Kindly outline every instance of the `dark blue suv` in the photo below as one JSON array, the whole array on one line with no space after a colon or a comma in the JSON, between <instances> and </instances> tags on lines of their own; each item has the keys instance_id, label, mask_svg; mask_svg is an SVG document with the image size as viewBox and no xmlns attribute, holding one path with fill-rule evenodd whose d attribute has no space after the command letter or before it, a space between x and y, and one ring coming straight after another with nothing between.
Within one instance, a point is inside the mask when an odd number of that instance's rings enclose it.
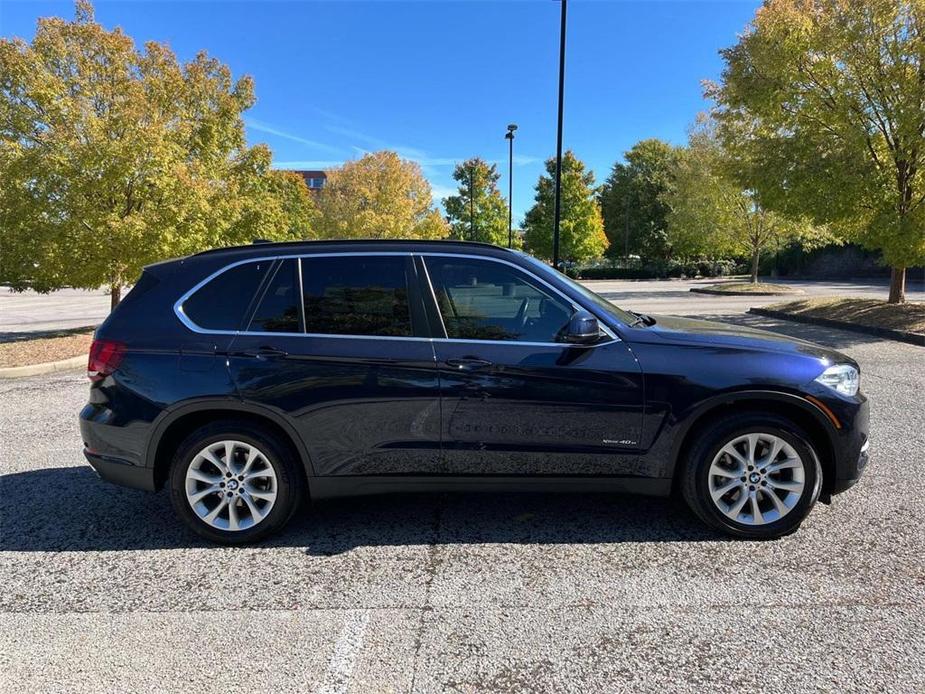
<instances>
[{"instance_id":1,"label":"dark blue suv","mask_svg":"<svg viewBox=\"0 0 925 694\"><path fill-rule=\"evenodd\" d=\"M253 245L212 251L147 267L131 292L99 329L89 357L90 399L79 416L87 460L105 480L152 491L168 485L176 511L197 533L220 543L250 543L282 528L303 499L399 491L522 490L680 494L702 521L735 537L774 538L795 530L816 503L855 484L868 460L868 402L859 389L858 364L840 353L771 333L715 323L626 312L527 255L482 244L457 242L343 241Z\"/></svg>"}]
</instances>

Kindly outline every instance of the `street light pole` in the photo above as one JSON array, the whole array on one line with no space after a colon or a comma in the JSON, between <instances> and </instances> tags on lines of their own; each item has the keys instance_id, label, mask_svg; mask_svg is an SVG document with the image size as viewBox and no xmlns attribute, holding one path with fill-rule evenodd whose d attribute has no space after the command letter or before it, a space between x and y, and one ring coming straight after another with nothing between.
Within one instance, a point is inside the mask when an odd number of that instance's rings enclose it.
<instances>
[{"instance_id":1,"label":"street light pole","mask_svg":"<svg viewBox=\"0 0 925 694\"><path fill-rule=\"evenodd\" d=\"M512 248L513 244L512 223L512 215L513 199L512 195L513 165L513 148L514 134L518 126L515 124L508 124L505 137L509 142L509 199L508 203L509 211L509 242L508 247Z\"/></svg>"},{"instance_id":2,"label":"street light pole","mask_svg":"<svg viewBox=\"0 0 925 694\"><path fill-rule=\"evenodd\" d=\"M469 184L470 206L470 241L475 241L474 220L474 164L471 164L469 171Z\"/></svg>"},{"instance_id":3,"label":"street light pole","mask_svg":"<svg viewBox=\"0 0 925 694\"><path fill-rule=\"evenodd\" d=\"M561 7L559 61L557 145L556 159L555 201L554 210L553 259L553 267L558 269L559 263L559 244L561 209L561 181L562 159L563 120L565 55L566 35L567 0L560 0Z\"/></svg>"}]
</instances>

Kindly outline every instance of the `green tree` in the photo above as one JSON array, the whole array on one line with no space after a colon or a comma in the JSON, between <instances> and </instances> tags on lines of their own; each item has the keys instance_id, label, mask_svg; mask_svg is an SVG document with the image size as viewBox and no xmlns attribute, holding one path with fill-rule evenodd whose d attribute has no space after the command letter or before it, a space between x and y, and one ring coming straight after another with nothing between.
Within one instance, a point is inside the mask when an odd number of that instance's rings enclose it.
<instances>
[{"instance_id":1,"label":"green tree","mask_svg":"<svg viewBox=\"0 0 925 694\"><path fill-rule=\"evenodd\" d=\"M658 139L647 139L638 142L624 154L625 161L615 163L607 179L602 186L599 194L605 231L610 243L609 254L638 254L650 258L670 256L671 250L667 242L667 221L668 209L662 197L672 188L672 177L679 154L679 148Z\"/></svg>"},{"instance_id":2,"label":"green tree","mask_svg":"<svg viewBox=\"0 0 925 694\"><path fill-rule=\"evenodd\" d=\"M680 152L672 177L674 181L672 188L662 195L662 201L668 210L668 241L678 255L730 256L747 256L751 262L751 283L757 283L759 262L762 254L771 245L798 242L807 249L835 241L824 228L815 227L804 219L792 219L763 208L752 191L743 188L734 177L734 166L716 139L713 123L702 117L690 133L689 146Z\"/></svg>"},{"instance_id":3,"label":"green tree","mask_svg":"<svg viewBox=\"0 0 925 694\"><path fill-rule=\"evenodd\" d=\"M600 209L595 193L593 172L585 170L584 164L569 150L563 155L562 169L560 235L560 258L580 262L601 256L607 248L608 242L604 232ZM554 205L556 160L551 158L546 161L547 175L540 177L536 187L535 205L526 213L524 224L524 242L527 249L536 256L548 259L553 255Z\"/></svg>"},{"instance_id":4,"label":"green tree","mask_svg":"<svg viewBox=\"0 0 925 694\"><path fill-rule=\"evenodd\" d=\"M246 147L241 113L254 102L252 81L246 77L234 81L227 67L202 53L183 66L165 45L149 41L141 52L120 29L109 31L95 22L90 2L77 1L75 21L43 17L31 45L19 39L0 39L0 261L0 273L15 287L46 291L65 286L110 288L113 307L119 302L122 287L137 276L144 263L256 237L283 238L290 232L274 215L274 206L260 207L245 199L249 191L266 188L260 181L269 173L270 154L266 146Z\"/></svg>"},{"instance_id":5,"label":"green tree","mask_svg":"<svg viewBox=\"0 0 925 694\"><path fill-rule=\"evenodd\" d=\"M381 151L372 153L328 171L326 185L317 195L317 231L321 238L392 238L435 239L446 238L450 228L433 205L430 184L424 177L418 164L401 159L395 152Z\"/></svg>"},{"instance_id":6,"label":"green tree","mask_svg":"<svg viewBox=\"0 0 925 694\"><path fill-rule=\"evenodd\" d=\"M496 166L476 157L461 163L455 167L453 178L460 184L458 194L444 199L444 207L450 222L452 238L466 240L480 241L506 247L508 240L508 212L506 203L497 187L497 182L500 176Z\"/></svg>"},{"instance_id":7,"label":"green tree","mask_svg":"<svg viewBox=\"0 0 925 694\"><path fill-rule=\"evenodd\" d=\"M764 206L793 215L803 214L872 249L879 249L892 270L889 302L905 301L905 268L925 262L925 76L925 0L768 0L736 45L722 52L726 63L721 84L708 86L707 92L717 103L722 140L740 163L739 177L754 189Z\"/></svg>"}]
</instances>

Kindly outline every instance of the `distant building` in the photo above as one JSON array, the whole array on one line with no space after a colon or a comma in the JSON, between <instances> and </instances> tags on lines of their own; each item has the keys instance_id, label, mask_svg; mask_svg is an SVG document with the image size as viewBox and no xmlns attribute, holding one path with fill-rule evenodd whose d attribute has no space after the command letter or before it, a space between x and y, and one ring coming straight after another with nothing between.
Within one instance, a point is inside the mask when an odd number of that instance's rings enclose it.
<instances>
[{"instance_id":1,"label":"distant building","mask_svg":"<svg viewBox=\"0 0 925 694\"><path fill-rule=\"evenodd\" d=\"M326 174L324 171L316 170L292 170L292 172L298 174L303 177L308 188L312 191L317 191L324 187L326 180Z\"/></svg>"}]
</instances>

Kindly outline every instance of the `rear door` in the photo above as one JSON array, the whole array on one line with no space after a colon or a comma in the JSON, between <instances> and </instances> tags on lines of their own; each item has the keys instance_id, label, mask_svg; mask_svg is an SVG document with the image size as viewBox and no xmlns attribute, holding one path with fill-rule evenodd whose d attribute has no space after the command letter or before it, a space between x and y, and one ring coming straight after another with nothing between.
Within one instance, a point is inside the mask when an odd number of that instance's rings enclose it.
<instances>
[{"instance_id":1,"label":"rear door","mask_svg":"<svg viewBox=\"0 0 925 694\"><path fill-rule=\"evenodd\" d=\"M556 290L518 266L495 258L431 254L422 257L432 291L423 292L430 300L431 315L437 315L443 337L433 340L442 385L443 443L448 473L503 475L636 475L642 422L643 384L641 371L630 349L614 335L604 335L594 346L576 346L559 342L560 335L577 306Z\"/></svg>"},{"instance_id":2,"label":"rear door","mask_svg":"<svg viewBox=\"0 0 925 694\"><path fill-rule=\"evenodd\" d=\"M430 473L440 467L440 420L439 385L433 350L427 331L414 263L408 253L327 254L278 259L254 306L246 328L235 337L229 349L229 367L241 398L282 412L294 424L308 449L316 476Z\"/></svg>"}]
</instances>

